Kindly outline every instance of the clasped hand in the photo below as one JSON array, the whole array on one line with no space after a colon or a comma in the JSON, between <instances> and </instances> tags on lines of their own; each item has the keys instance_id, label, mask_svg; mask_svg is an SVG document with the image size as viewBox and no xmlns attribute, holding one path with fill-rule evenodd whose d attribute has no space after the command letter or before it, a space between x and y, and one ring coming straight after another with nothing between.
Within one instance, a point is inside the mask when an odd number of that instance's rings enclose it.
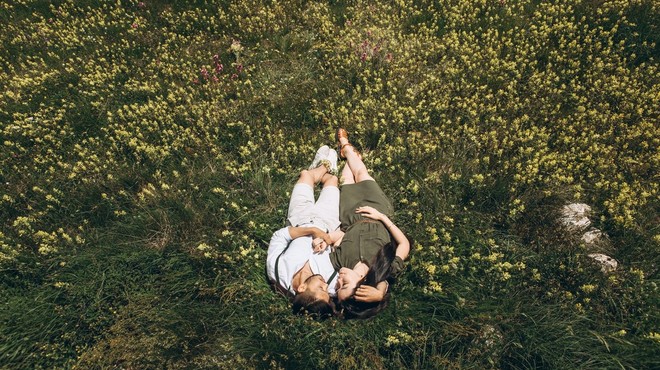
<instances>
[{"instance_id":1,"label":"clasped hand","mask_svg":"<svg viewBox=\"0 0 660 370\"><path fill-rule=\"evenodd\" d=\"M328 246L332 244L331 238L329 234L320 230L314 233L314 237L312 241L312 245L314 253L320 253L326 250Z\"/></svg>"}]
</instances>

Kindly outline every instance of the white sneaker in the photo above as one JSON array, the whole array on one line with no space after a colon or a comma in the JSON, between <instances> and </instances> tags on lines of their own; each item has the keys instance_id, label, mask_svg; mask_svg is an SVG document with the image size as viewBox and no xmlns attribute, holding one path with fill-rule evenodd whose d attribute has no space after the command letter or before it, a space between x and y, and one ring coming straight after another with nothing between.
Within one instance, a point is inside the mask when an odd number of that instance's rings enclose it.
<instances>
[{"instance_id":1,"label":"white sneaker","mask_svg":"<svg viewBox=\"0 0 660 370\"><path fill-rule=\"evenodd\" d=\"M318 149L314 158L311 164L308 169L311 170L316 168L320 166L322 160L327 158L328 154L328 152L330 149L326 144Z\"/></svg>"},{"instance_id":2,"label":"white sneaker","mask_svg":"<svg viewBox=\"0 0 660 370\"><path fill-rule=\"evenodd\" d=\"M338 156L336 150L332 149L329 149L327 155L325 159L327 159L329 163L329 172L336 175L338 174L338 165L337 167Z\"/></svg>"}]
</instances>

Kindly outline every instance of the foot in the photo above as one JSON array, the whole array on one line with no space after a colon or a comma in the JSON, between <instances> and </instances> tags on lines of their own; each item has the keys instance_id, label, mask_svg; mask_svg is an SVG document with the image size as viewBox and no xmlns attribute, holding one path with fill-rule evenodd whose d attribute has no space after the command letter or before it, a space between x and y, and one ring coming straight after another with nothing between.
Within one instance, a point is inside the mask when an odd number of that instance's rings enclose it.
<instances>
[{"instance_id":1,"label":"foot","mask_svg":"<svg viewBox=\"0 0 660 370\"><path fill-rule=\"evenodd\" d=\"M343 128L339 128L336 134L338 142L342 143L341 142L341 138L346 138L344 139L348 140L348 135L347 131Z\"/></svg>"},{"instance_id":2,"label":"foot","mask_svg":"<svg viewBox=\"0 0 660 370\"><path fill-rule=\"evenodd\" d=\"M333 149L328 149L328 154L326 158L328 160L329 164L329 169L328 167L329 172L336 175L338 173L337 158L337 152Z\"/></svg>"},{"instance_id":3,"label":"foot","mask_svg":"<svg viewBox=\"0 0 660 370\"><path fill-rule=\"evenodd\" d=\"M348 135L347 131L343 128L339 128L337 131L336 136L337 137L339 154L340 158L345 159L344 148L347 146L352 146L348 141Z\"/></svg>"},{"instance_id":4,"label":"foot","mask_svg":"<svg viewBox=\"0 0 660 370\"><path fill-rule=\"evenodd\" d=\"M324 145L318 149L314 158L310 166L309 167L309 171L318 167L322 164L321 162L322 160L327 158L329 153L330 149L327 145Z\"/></svg>"}]
</instances>

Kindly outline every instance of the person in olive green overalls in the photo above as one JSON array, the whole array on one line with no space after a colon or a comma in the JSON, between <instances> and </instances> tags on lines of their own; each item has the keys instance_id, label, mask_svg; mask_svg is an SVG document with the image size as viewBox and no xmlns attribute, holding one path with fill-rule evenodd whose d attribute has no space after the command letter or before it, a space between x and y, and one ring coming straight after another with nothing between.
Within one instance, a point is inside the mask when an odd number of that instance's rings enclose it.
<instances>
[{"instance_id":1,"label":"person in olive green overalls","mask_svg":"<svg viewBox=\"0 0 660 370\"><path fill-rule=\"evenodd\" d=\"M346 317L365 318L373 316L387 305L389 296L387 279L401 271L403 267L403 261L409 256L410 244L404 233L388 218L394 212L391 203L374 179L370 176L361 156L349 142L347 131L341 128L336 132L340 147L340 157L345 158L347 162L342 172L343 184L340 190L340 205L339 210L341 225L339 235L334 238L335 250L329 255L333 266L339 273L337 295Z\"/></svg>"}]
</instances>

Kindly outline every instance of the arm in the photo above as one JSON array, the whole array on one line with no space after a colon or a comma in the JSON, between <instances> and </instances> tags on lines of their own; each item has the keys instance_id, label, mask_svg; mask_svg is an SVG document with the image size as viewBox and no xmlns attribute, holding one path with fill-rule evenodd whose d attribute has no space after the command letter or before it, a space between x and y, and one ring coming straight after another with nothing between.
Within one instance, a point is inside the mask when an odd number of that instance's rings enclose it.
<instances>
[{"instance_id":1,"label":"arm","mask_svg":"<svg viewBox=\"0 0 660 370\"><path fill-rule=\"evenodd\" d=\"M328 234L321 230L315 227L285 227L276 231L272 236L269 245L267 255L267 273L270 279L274 280L278 277L275 276L275 266L277 259L290 243L294 239L306 236L318 236L322 241L325 237L329 240Z\"/></svg>"},{"instance_id":2,"label":"arm","mask_svg":"<svg viewBox=\"0 0 660 370\"><path fill-rule=\"evenodd\" d=\"M272 255L279 254L285 249L288 244L292 239L292 238L287 227L285 227L280 229L273 233L270 240L268 250L268 256Z\"/></svg>"},{"instance_id":3,"label":"arm","mask_svg":"<svg viewBox=\"0 0 660 370\"><path fill-rule=\"evenodd\" d=\"M337 229L329 234L333 245L337 245L341 244L341 242L345 233L338 228L339 229Z\"/></svg>"},{"instance_id":4,"label":"arm","mask_svg":"<svg viewBox=\"0 0 660 370\"><path fill-rule=\"evenodd\" d=\"M319 238L323 239L326 243L330 243L331 241L329 234L315 227L289 227L288 229L291 239L295 239L299 237L306 236L311 236L315 238Z\"/></svg>"},{"instance_id":5,"label":"arm","mask_svg":"<svg viewBox=\"0 0 660 370\"><path fill-rule=\"evenodd\" d=\"M275 263L278 257L287 247L292 238L289 232L289 228L285 227L274 232L270 240L268 248L267 257L267 274L269 278L274 282L277 278L275 275Z\"/></svg>"},{"instance_id":6,"label":"arm","mask_svg":"<svg viewBox=\"0 0 660 370\"><path fill-rule=\"evenodd\" d=\"M314 238L312 242L312 246L315 253L321 253L326 250L329 245L334 245L336 246L340 244L344 236L344 232L339 229L329 233L330 243L320 237Z\"/></svg>"},{"instance_id":7,"label":"arm","mask_svg":"<svg viewBox=\"0 0 660 370\"><path fill-rule=\"evenodd\" d=\"M395 255L404 260L408 257L410 249L410 244L404 233L385 215L383 215L383 219L381 220L386 227L394 238L397 244Z\"/></svg>"},{"instance_id":8,"label":"arm","mask_svg":"<svg viewBox=\"0 0 660 370\"><path fill-rule=\"evenodd\" d=\"M410 244L404 233L384 214L372 207L368 206L358 207L355 213L359 213L366 217L381 221L383 223L397 243L397 247L395 255L404 260L408 257L410 249Z\"/></svg>"}]
</instances>

